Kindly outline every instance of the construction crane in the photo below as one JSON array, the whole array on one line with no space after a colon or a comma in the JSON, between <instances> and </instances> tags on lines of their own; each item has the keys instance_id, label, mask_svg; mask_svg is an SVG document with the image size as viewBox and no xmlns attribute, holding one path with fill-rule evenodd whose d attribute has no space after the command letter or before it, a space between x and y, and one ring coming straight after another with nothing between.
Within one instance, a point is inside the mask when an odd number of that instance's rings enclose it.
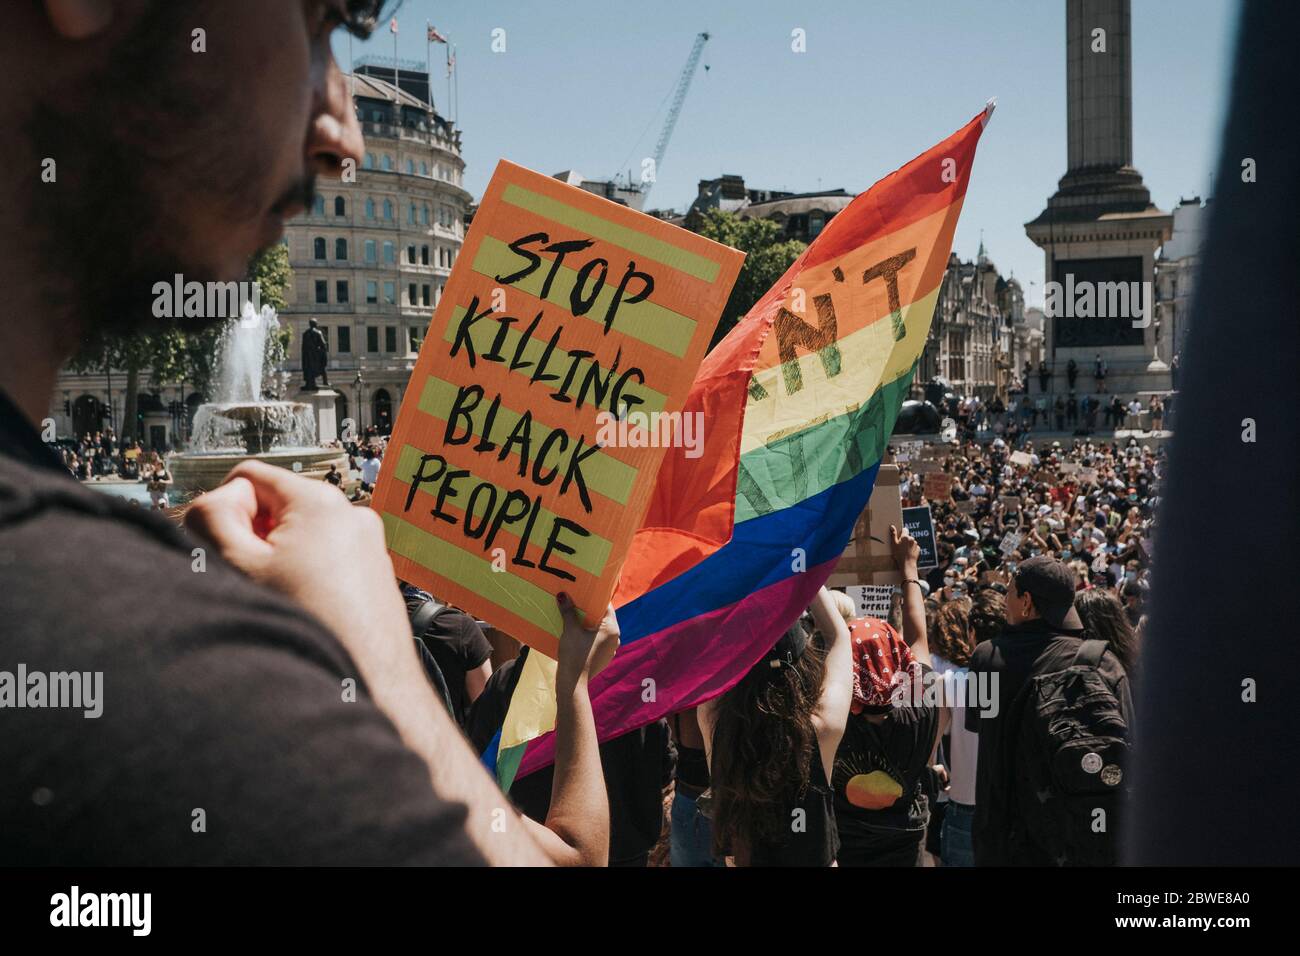
<instances>
[{"instance_id":1,"label":"construction crane","mask_svg":"<svg viewBox=\"0 0 1300 956\"><path fill-rule=\"evenodd\" d=\"M675 126L694 75L697 69L705 43L710 39L710 34L702 31L696 37L690 54L678 80L672 103L655 147L654 156L654 175L656 179ZM643 184L642 199L643 206L654 184L655 178Z\"/></svg>"}]
</instances>

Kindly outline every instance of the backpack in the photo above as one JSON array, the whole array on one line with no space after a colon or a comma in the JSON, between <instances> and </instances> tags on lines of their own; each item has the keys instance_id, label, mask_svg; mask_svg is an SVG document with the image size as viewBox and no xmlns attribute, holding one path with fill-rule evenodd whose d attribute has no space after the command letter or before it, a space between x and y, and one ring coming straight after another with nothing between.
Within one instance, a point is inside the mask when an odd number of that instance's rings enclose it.
<instances>
[{"instance_id":1,"label":"backpack","mask_svg":"<svg viewBox=\"0 0 1300 956\"><path fill-rule=\"evenodd\" d=\"M1018 836L1027 840L1058 866L1111 866L1117 864L1119 812L1128 782L1131 729L1125 719L1120 700L1098 668L1108 644L1098 639L1083 639L1069 668L1029 678L1014 708L1021 716L1013 760L1013 778Z\"/></svg>"},{"instance_id":2,"label":"backpack","mask_svg":"<svg viewBox=\"0 0 1300 956\"><path fill-rule=\"evenodd\" d=\"M457 719L449 688L439 665L424 641L424 635L440 614L448 607L434 599L421 603L408 613L416 649L423 669L435 694L442 702L455 721Z\"/></svg>"}]
</instances>

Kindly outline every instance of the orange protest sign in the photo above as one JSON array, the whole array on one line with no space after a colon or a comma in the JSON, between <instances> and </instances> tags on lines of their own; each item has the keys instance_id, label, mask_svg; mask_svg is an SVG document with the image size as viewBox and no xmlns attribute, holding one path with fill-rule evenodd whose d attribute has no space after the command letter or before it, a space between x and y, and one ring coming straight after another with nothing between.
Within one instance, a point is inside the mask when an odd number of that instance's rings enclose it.
<instances>
[{"instance_id":1,"label":"orange protest sign","mask_svg":"<svg viewBox=\"0 0 1300 956\"><path fill-rule=\"evenodd\" d=\"M743 253L503 160L495 171L429 326L390 441L374 496L397 575L553 657L562 620L553 596L565 590L594 626L610 600L628 545L648 506L660 463L669 443L702 443L698 422L682 418L681 409L743 260Z\"/></svg>"}]
</instances>

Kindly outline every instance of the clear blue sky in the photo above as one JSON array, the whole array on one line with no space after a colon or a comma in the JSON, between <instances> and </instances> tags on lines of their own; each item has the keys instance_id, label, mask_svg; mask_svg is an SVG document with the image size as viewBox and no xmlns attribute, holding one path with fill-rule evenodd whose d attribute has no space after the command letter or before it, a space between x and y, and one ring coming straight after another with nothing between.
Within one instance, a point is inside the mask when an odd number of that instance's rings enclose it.
<instances>
[{"instance_id":1,"label":"clear blue sky","mask_svg":"<svg viewBox=\"0 0 1300 956\"><path fill-rule=\"evenodd\" d=\"M962 258L974 258L982 229L989 254L1004 274L1014 270L1032 304L1042 303L1043 255L1024 236L1023 223L1038 215L1066 167L1064 0L834 0L830 2L662 0L638 4L613 0L476 0L472 3L407 0L399 10L398 56L425 60L425 21L430 21L457 45L459 124L463 131L467 190L480 196L499 157L548 173L574 168L591 178L605 178L652 153L672 90L698 31L711 33L649 204L684 209L694 197L698 179L740 173L750 187L806 191L841 187L857 193L956 129L996 95L999 108L982 141L954 247ZM1207 195L1222 122L1238 6L1236 0L1132 0L1134 160L1159 207L1170 209L1183 196ZM353 41L352 56L394 53L386 24L366 43ZM447 109L443 47L434 45L434 98L440 113ZM791 30L806 31L807 53L791 52ZM340 64L348 64L348 38L340 32L334 44ZM493 29L505 29L506 52L491 52Z\"/></svg>"}]
</instances>

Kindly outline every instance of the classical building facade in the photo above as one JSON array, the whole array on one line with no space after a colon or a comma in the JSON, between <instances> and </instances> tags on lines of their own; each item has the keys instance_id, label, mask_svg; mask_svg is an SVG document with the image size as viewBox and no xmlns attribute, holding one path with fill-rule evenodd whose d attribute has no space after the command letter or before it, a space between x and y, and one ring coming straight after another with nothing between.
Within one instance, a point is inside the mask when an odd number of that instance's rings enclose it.
<instances>
[{"instance_id":1,"label":"classical building facade","mask_svg":"<svg viewBox=\"0 0 1300 956\"><path fill-rule=\"evenodd\" d=\"M286 369L301 383L298 343L309 319L316 319L329 345L328 382L338 393L337 421L352 420L358 431L373 426L384 432L391 430L426 330L464 239L464 218L472 197L462 188L461 134L412 91L428 90L427 78L413 70L401 70L398 88L381 76L383 67L361 67L352 75L353 93L367 148L355 182L322 182L314 210L289 224L286 237L294 279L282 321L294 327L294 343Z\"/></svg>"},{"instance_id":2,"label":"classical building facade","mask_svg":"<svg viewBox=\"0 0 1300 956\"><path fill-rule=\"evenodd\" d=\"M328 384L340 394L335 404L339 423L351 418L358 431L372 425L386 432L395 420L421 341L464 239L464 220L471 198L462 185L461 134L427 103L428 75L403 62L400 71L362 63L349 78L367 149L353 182L320 179L314 209L287 224L285 238L293 275L280 321L294 330L286 366L288 398L302 385L300 345L308 320L317 319L329 345ZM93 374L61 373L50 411L59 435L79 434L111 426L122 433L126 373L112 369ZM152 385L147 371L140 374L139 404L142 442L161 448L183 446L194 410L204 398L183 381Z\"/></svg>"},{"instance_id":3,"label":"classical building facade","mask_svg":"<svg viewBox=\"0 0 1300 956\"><path fill-rule=\"evenodd\" d=\"M1041 354L1041 331L1035 329L1026 317L1022 287L1014 277L1004 279L987 255L982 242L975 262L962 262L955 253L951 254L942 280L927 341L918 364L912 387L913 397L922 397L926 383L941 379L959 396L973 395L987 401L998 395L1005 401L1016 382L1017 371L1030 356L1035 363Z\"/></svg>"},{"instance_id":4,"label":"classical building facade","mask_svg":"<svg viewBox=\"0 0 1300 956\"><path fill-rule=\"evenodd\" d=\"M676 223L695 230L698 219L707 211L715 209L735 213L742 219L761 218L776 222L781 228L782 238L809 242L818 235L829 221L853 200L854 194L838 189L806 193L794 193L785 191L748 189L740 175L728 174L715 179L699 181L696 198L687 213Z\"/></svg>"},{"instance_id":5,"label":"classical building facade","mask_svg":"<svg viewBox=\"0 0 1300 956\"><path fill-rule=\"evenodd\" d=\"M1171 363L1180 354L1188 328L1192 297L1200 267L1200 251L1209 217L1210 199L1203 204L1199 197L1181 200L1179 205L1173 209L1173 235L1161 248L1155 263L1156 327L1158 356L1165 362Z\"/></svg>"}]
</instances>

